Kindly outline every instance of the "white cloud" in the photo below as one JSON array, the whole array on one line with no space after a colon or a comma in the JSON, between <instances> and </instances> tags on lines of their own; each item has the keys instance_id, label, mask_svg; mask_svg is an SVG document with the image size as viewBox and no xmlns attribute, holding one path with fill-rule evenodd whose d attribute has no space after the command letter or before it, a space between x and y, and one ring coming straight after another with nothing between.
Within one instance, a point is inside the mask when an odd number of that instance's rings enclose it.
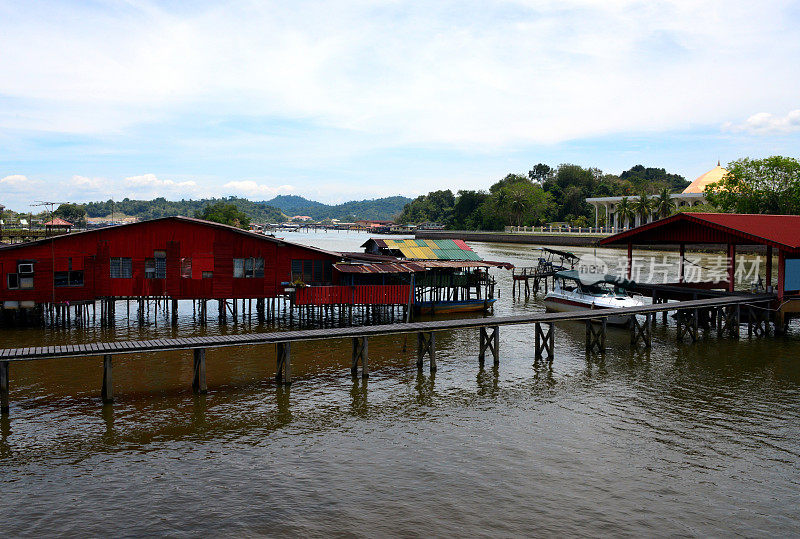
<instances>
[{"instance_id":1,"label":"white cloud","mask_svg":"<svg viewBox=\"0 0 800 539\"><path fill-rule=\"evenodd\" d=\"M291 185L281 185L276 187L255 182L251 180L244 180L242 181L232 181L224 184L223 188L228 190L236 194L244 194L248 196L268 196L273 197L279 194L292 193L296 189Z\"/></svg>"},{"instance_id":2,"label":"white cloud","mask_svg":"<svg viewBox=\"0 0 800 539\"><path fill-rule=\"evenodd\" d=\"M789 112L784 116L778 116L765 112L756 113L747 118L744 123L738 124L730 122L725 123L722 127L724 131L732 132L736 133L743 132L760 135L777 135L790 133L800 131L800 108Z\"/></svg>"},{"instance_id":3,"label":"white cloud","mask_svg":"<svg viewBox=\"0 0 800 539\"><path fill-rule=\"evenodd\" d=\"M170 189L183 188L183 189L196 187L196 182L189 180L178 182L169 179L163 180L159 179L155 174L144 174L142 175L134 176L125 178L125 182L130 187L137 188L163 188Z\"/></svg>"},{"instance_id":4,"label":"white cloud","mask_svg":"<svg viewBox=\"0 0 800 539\"><path fill-rule=\"evenodd\" d=\"M21 3L7 9L0 24L0 94L17 101L11 111L0 110L0 127L64 132L115 134L137 124L159 125L186 116L205 126L221 117L279 118L365 132L379 138L384 145L445 143L481 148L533 142L548 143L608 133L678 129L691 125L715 124L767 105L789 107L800 78L800 42L796 38L797 15L790 0L745 1L675 0L655 3L638 1L534 0L490 3L464 1L439 3L336 1L326 3L233 1L173 11L150 3L104 4L54 4L48 9L34 8L41 3Z\"/></svg>"},{"instance_id":5,"label":"white cloud","mask_svg":"<svg viewBox=\"0 0 800 539\"><path fill-rule=\"evenodd\" d=\"M109 183L107 179L98 177L94 178L78 175L73 175L69 183L70 186L77 189L87 191L105 191L109 188Z\"/></svg>"},{"instance_id":6,"label":"white cloud","mask_svg":"<svg viewBox=\"0 0 800 539\"><path fill-rule=\"evenodd\" d=\"M163 197L167 198L192 196L196 194L197 188L197 182L190 180L180 181L176 181L169 179L160 179L154 174L146 174L128 177L124 179L124 187L122 196L133 197L143 197L148 198Z\"/></svg>"},{"instance_id":7,"label":"white cloud","mask_svg":"<svg viewBox=\"0 0 800 539\"><path fill-rule=\"evenodd\" d=\"M27 177L23 175L16 174L14 175L10 175L0 178L0 184L4 187L8 187L16 189L24 186L30 183L30 181Z\"/></svg>"}]
</instances>

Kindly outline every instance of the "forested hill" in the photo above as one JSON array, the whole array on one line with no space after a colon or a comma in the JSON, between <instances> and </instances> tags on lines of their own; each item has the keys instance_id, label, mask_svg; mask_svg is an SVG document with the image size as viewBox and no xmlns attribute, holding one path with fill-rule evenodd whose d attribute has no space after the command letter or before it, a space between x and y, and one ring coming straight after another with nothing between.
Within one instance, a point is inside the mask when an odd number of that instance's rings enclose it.
<instances>
[{"instance_id":1,"label":"forested hill","mask_svg":"<svg viewBox=\"0 0 800 539\"><path fill-rule=\"evenodd\" d=\"M120 201L91 202L77 205L77 207L85 209L87 217L106 217L112 214L112 209L116 216L132 216L144 220L172 216L182 216L193 217L206 207L219 202L233 204L241 211L248 215L254 222L283 222L288 219L279 209L261 202L254 202L247 199L235 197L172 201L161 197L151 200L134 200L126 198Z\"/></svg>"},{"instance_id":2,"label":"forested hill","mask_svg":"<svg viewBox=\"0 0 800 539\"><path fill-rule=\"evenodd\" d=\"M270 200L262 203L279 209L289 216L302 215L309 216L316 220L320 220L329 218L345 221L362 220L391 220L402 212L405 205L413 200L402 196L397 196L358 201L351 201L336 205L329 205L306 199L300 196L292 195L280 195Z\"/></svg>"},{"instance_id":3,"label":"forested hill","mask_svg":"<svg viewBox=\"0 0 800 539\"><path fill-rule=\"evenodd\" d=\"M402 212L403 208L412 199L399 196L371 200L353 201L337 205L329 205L309 200L299 196L290 195L277 197L270 201L257 202L242 198L234 197L171 201L161 197L151 200L134 200L126 198L120 201L92 202L74 205L85 210L87 217L106 217L112 214L112 210L117 217L132 216L143 220L178 215L192 217L202 212L205 207L221 202L234 205L254 222L283 222L296 215L307 215L316 220L332 218L348 221L361 219L374 220L390 220Z\"/></svg>"}]
</instances>

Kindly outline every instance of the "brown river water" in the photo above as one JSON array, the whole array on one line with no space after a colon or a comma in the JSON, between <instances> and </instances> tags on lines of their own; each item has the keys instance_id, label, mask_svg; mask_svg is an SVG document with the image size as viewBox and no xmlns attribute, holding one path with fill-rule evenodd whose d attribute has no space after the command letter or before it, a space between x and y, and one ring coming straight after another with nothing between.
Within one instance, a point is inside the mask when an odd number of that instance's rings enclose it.
<instances>
[{"instance_id":1,"label":"brown river water","mask_svg":"<svg viewBox=\"0 0 800 539\"><path fill-rule=\"evenodd\" d=\"M437 337L438 373L417 372L412 335L404 352L404 336L370 339L370 379L350 378L348 341L311 342L292 346L294 383L287 389L274 383L275 355L271 346L208 350L208 395L191 394L191 356L188 351L114 358L115 405L103 407L100 401L101 358L37 361L11 365L11 415L0 420L0 521L3 536L68 535L429 536L571 536L712 535L781 536L800 535L800 326L795 321L785 337L733 340L708 335L695 344L676 344L674 322L663 326L659 317L651 351L631 351L628 332L610 329L605 357L585 357L583 325L557 325L553 365L533 363L532 327L501 327L499 368L477 366L477 330L446 332ZM112 330L53 330L0 328L0 347L198 334L189 305L182 307L177 334L164 318L141 329L118 308L118 323ZM496 315L543 311L541 298L512 301L510 272L495 270L500 292ZM539 254L534 246L473 243L483 258L531 265ZM337 250L355 250L367 237L358 233L284 234L289 239ZM697 255L693 259L708 269L716 255ZM207 333L221 330L210 321Z\"/></svg>"}]
</instances>

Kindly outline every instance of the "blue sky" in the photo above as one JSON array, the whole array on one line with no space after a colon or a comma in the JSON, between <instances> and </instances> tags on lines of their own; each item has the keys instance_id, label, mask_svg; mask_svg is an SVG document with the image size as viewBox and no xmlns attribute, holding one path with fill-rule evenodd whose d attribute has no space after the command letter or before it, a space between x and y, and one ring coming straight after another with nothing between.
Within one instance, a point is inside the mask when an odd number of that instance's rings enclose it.
<instances>
[{"instance_id":1,"label":"blue sky","mask_svg":"<svg viewBox=\"0 0 800 539\"><path fill-rule=\"evenodd\" d=\"M262 201L278 194L297 194L329 203L399 194L412 196L441 188L486 188L509 172L526 172L533 164L569 162L617 173L636 164L662 167L692 179L722 161L776 154L797 156L800 138L800 10L797 2L520 0L503 2L304 1L146 2L132 1L0 2L0 204L23 211L35 200L79 201L164 196L171 199L232 194Z\"/></svg>"}]
</instances>

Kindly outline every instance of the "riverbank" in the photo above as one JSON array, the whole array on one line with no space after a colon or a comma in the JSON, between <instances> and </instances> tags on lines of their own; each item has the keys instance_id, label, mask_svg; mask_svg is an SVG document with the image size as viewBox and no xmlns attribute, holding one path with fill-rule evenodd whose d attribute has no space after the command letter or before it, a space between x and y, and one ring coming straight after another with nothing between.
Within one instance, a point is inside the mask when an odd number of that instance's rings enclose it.
<instances>
[{"instance_id":1,"label":"riverbank","mask_svg":"<svg viewBox=\"0 0 800 539\"><path fill-rule=\"evenodd\" d=\"M481 231L427 230L415 231L415 239L461 239L466 241L533 245L573 247L593 247L601 239L608 236L607 234L567 233L554 234L550 233L517 233ZM710 244L704 245L686 244L686 251L697 252L727 252L727 246L722 244L716 245ZM643 250L678 251L680 246L676 245L636 245L634 249ZM744 253L766 253L765 246L742 245L737 247L737 252Z\"/></svg>"}]
</instances>

